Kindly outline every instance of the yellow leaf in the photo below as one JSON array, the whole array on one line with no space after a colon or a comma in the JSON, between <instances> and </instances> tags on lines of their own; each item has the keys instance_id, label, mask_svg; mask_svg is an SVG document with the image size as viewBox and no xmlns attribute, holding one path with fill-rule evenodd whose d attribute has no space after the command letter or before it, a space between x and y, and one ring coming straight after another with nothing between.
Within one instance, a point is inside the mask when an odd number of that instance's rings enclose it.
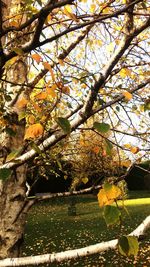
<instances>
[{"instance_id":1,"label":"yellow leaf","mask_svg":"<svg viewBox=\"0 0 150 267\"><path fill-rule=\"evenodd\" d=\"M100 40L96 40L96 44L99 46L102 46L103 45L103 41L99 39Z\"/></svg>"},{"instance_id":2,"label":"yellow leaf","mask_svg":"<svg viewBox=\"0 0 150 267\"><path fill-rule=\"evenodd\" d=\"M125 78L127 76L131 76L131 70L126 68L122 68L119 73L122 78Z\"/></svg>"},{"instance_id":3,"label":"yellow leaf","mask_svg":"<svg viewBox=\"0 0 150 267\"><path fill-rule=\"evenodd\" d=\"M64 66L64 61L62 59L58 58L58 61L61 66Z\"/></svg>"},{"instance_id":4,"label":"yellow leaf","mask_svg":"<svg viewBox=\"0 0 150 267\"><path fill-rule=\"evenodd\" d=\"M18 26L18 21L16 20L12 20L9 22L9 26L14 27L18 27L19 25Z\"/></svg>"},{"instance_id":5,"label":"yellow leaf","mask_svg":"<svg viewBox=\"0 0 150 267\"><path fill-rule=\"evenodd\" d=\"M58 88L62 90L63 86L64 86L62 82L57 82L57 84L55 84Z\"/></svg>"},{"instance_id":6,"label":"yellow leaf","mask_svg":"<svg viewBox=\"0 0 150 267\"><path fill-rule=\"evenodd\" d=\"M106 193L104 189L101 189L98 194L98 198L99 206L101 207L112 204L114 202L111 198L111 200L108 200Z\"/></svg>"},{"instance_id":7,"label":"yellow leaf","mask_svg":"<svg viewBox=\"0 0 150 267\"><path fill-rule=\"evenodd\" d=\"M72 10L70 5L66 5L64 9L68 12L71 13L72 11Z\"/></svg>"},{"instance_id":8,"label":"yellow leaf","mask_svg":"<svg viewBox=\"0 0 150 267\"><path fill-rule=\"evenodd\" d=\"M113 200L117 199L121 194L121 191L119 187L114 185L112 185L111 189L107 191L106 192L107 197L110 201L112 199Z\"/></svg>"},{"instance_id":9,"label":"yellow leaf","mask_svg":"<svg viewBox=\"0 0 150 267\"><path fill-rule=\"evenodd\" d=\"M141 112L144 112L144 105L140 105L139 108Z\"/></svg>"},{"instance_id":10,"label":"yellow leaf","mask_svg":"<svg viewBox=\"0 0 150 267\"><path fill-rule=\"evenodd\" d=\"M24 53L22 49L15 47L17 48L13 48L12 51L13 51L18 55L23 55Z\"/></svg>"},{"instance_id":11,"label":"yellow leaf","mask_svg":"<svg viewBox=\"0 0 150 267\"><path fill-rule=\"evenodd\" d=\"M107 156L107 154L106 150L104 150L103 149L102 154L103 157Z\"/></svg>"},{"instance_id":12,"label":"yellow leaf","mask_svg":"<svg viewBox=\"0 0 150 267\"><path fill-rule=\"evenodd\" d=\"M83 177L85 178L82 178L82 181L85 185L87 183L89 179L87 177Z\"/></svg>"},{"instance_id":13,"label":"yellow leaf","mask_svg":"<svg viewBox=\"0 0 150 267\"><path fill-rule=\"evenodd\" d=\"M47 98L47 93L46 92L42 92L40 93L35 96L37 98L35 99L42 100L43 100Z\"/></svg>"},{"instance_id":14,"label":"yellow leaf","mask_svg":"<svg viewBox=\"0 0 150 267\"><path fill-rule=\"evenodd\" d=\"M25 108L28 102L28 101L25 97L21 97L20 100L19 98L16 104L16 107L19 109Z\"/></svg>"},{"instance_id":15,"label":"yellow leaf","mask_svg":"<svg viewBox=\"0 0 150 267\"><path fill-rule=\"evenodd\" d=\"M123 166L127 168L130 167L131 163L131 161L129 160L124 160L126 161L121 161L121 166Z\"/></svg>"},{"instance_id":16,"label":"yellow leaf","mask_svg":"<svg viewBox=\"0 0 150 267\"><path fill-rule=\"evenodd\" d=\"M135 154L139 152L139 148L137 147L131 147L130 150L133 154Z\"/></svg>"},{"instance_id":17,"label":"yellow leaf","mask_svg":"<svg viewBox=\"0 0 150 267\"><path fill-rule=\"evenodd\" d=\"M70 94L70 88L67 86L63 86L62 88L62 92L66 94Z\"/></svg>"},{"instance_id":18,"label":"yellow leaf","mask_svg":"<svg viewBox=\"0 0 150 267\"><path fill-rule=\"evenodd\" d=\"M125 148L130 149L131 148L131 144L127 144L129 143L125 144L124 145Z\"/></svg>"},{"instance_id":19,"label":"yellow leaf","mask_svg":"<svg viewBox=\"0 0 150 267\"><path fill-rule=\"evenodd\" d=\"M8 124L8 120L7 122L4 118L0 118L0 126L6 126Z\"/></svg>"},{"instance_id":20,"label":"yellow leaf","mask_svg":"<svg viewBox=\"0 0 150 267\"><path fill-rule=\"evenodd\" d=\"M106 48L108 52L113 52L114 51L114 47L115 45L112 41Z\"/></svg>"},{"instance_id":21,"label":"yellow leaf","mask_svg":"<svg viewBox=\"0 0 150 267\"><path fill-rule=\"evenodd\" d=\"M100 150L100 147L96 146L94 147L93 147L92 151L96 154L98 154Z\"/></svg>"},{"instance_id":22,"label":"yellow leaf","mask_svg":"<svg viewBox=\"0 0 150 267\"><path fill-rule=\"evenodd\" d=\"M67 5L64 7L63 13L70 18L75 21L78 21L75 15L75 14L72 13L72 11L71 6Z\"/></svg>"},{"instance_id":23,"label":"yellow leaf","mask_svg":"<svg viewBox=\"0 0 150 267\"><path fill-rule=\"evenodd\" d=\"M86 84L82 84L81 86L84 90L85 88L86 90L87 86Z\"/></svg>"},{"instance_id":24,"label":"yellow leaf","mask_svg":"<svg viewBox=\"0 0 150 267\"><path fill-rule=\"evenodd\" d=\"M126 100L131 100L133 96L132 95L132 94L126 91L122 93L124 96Z\"/></svg>"},{"instance_id":25,"label":"yellow leaf","mask_svg":"<svg viewBox=\"0 0 150 267\"><path fill-rule=\"evenodd\" d=\"M108 185L110 186L106 189L107 188L103 188L99 191L98 195L98 199L99 205L101 207L112 204L117 198L121 196L121 191L119 187L114 185Z\"/></svg>"},{"instance_id":26,"label":"yellow leaf","mask_svg":"<svg viewBox=\"0 0 150 267\"><path fill-rule=\"evenodd\" d=\"M111 13L112 12L112 8L111 7L107 7L103 9L102 13L104 14Z\"/></svg>"},{"instance_id":27,"label":"yellow leaf","mask_svg":"<svg viewBox=\"0 0 150 267\"><path fill-rule=\"evenodd\" d=\"M42 57L38 54L32 54L31 56L38 64L42 61Z\"/></svg>"},{"instance_id":28,"label":"yellow leaf","mask_svg":"<svg viewBox=\"0 0 150 267\"><path fill-rule=\"evenodd\" d=\"M91 4L90 7L90 12L94 13L96 9L96 5L95 4Z\"/></svg>"},{"instance_id":29,"label":"yellow leaf","mask_svg":"<svg viewBox=\"0 0 150 267\"><path fill-rule=\"evenodd\" d=\"M115 40L116 45L119 45L120 44L120 40L118 39Z\"/></svg>"},{"instance_id":30,"label":"yellow leaf","mask_svg":"<svg viewBox=\"0 0 150 267\"><path fill-rule=\"evenodd\" d=\"M79 142L81 146L85 146L85 141L82 139L81 138Z\"/></svg>"},{"instance_id":31,"label":"yellow leaf","mask_svg":"<svg viewBox=\"0 0 150 267\"><path fill-rule=\"evenodd\" d=\"M42 110L38 104L32 101L32 104L36 111L41 112Z\"/></svg>"},{"instance_id":32,"label":"yellow leaf","mask_svg":"<svg viewBox=\"0 0 150 267\"><path fill-rule=\"evenodd\" d=\"M44 130L43 126L39 123L35 124L30 125L27 129L26 128L24 139L34 139L42 135Z\"/></svg>"},{"instance_id":33,"label":"yellow leaf","mask_svg":"<svg viewBox=\"0 0 150 267\"><path fill-rule=\"evenodd\" d=\"M49 21L50 23L52 19L52 15L50 14L49 14L46 19L45 24L48 25L49 23Z\"/></svg>"},{"instance_id":34,"label":"yellow leaf","mask_svg":"<svg viewBox=\"0 0 150 267\"><path fill-rule=\"evenodd\" d=\"M55 76L51 66L48 62L44 62L42 63L44 67L44 68L50 71L51 75L53 80L55 81Z\"/></svg>"},{"instance_id":35,"label":"yellow leaf","mask_svg":"<svg viewBox=\"0 0 150 267\"><path fill-rule=\"evenodd\" d=\"M28 123L30 124L34 124L35 123L35 119L34 115L29 115L27 119L28 119Z\"/></svg>"},{"instance_id":36,"label":"yellow leaf","mask_svg":"<svg viewBox=\"0 0 150 267\"><path fill-rule=\"evenodd\" d=\"M46 87L47 94L53 98L57 97L57 94L55 90L55 86L51 86L53 87Z\"/></svg>"},{"instance_id":37,"label":"yellow leaf","mask_svg":"<svg viewBox=\"0 0 150 267\"><path fill-rule=\"evenodd\" d=\"M47 116L43 115L40 121L43 122L45 122L47 118Z\"/></svg>"},{"instance_id":38,"label":"yellow leaf","mask_svg":"<svg viewBox=\"0 0 150 267\"><path fill-rule=\"evenodd\" d=\"M6 62L5 65L6 68L14 64L19 58L20 57L16 56Z\"/></svg>"}]
</instances>

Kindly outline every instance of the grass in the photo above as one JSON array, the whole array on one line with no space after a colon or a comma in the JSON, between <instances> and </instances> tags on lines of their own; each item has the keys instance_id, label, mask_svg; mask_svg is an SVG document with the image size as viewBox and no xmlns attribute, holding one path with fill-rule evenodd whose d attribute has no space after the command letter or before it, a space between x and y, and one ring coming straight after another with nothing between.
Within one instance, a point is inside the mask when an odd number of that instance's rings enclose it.
<instances>
[{"instance_id":1,"label":"grass","mask_svg":"<svg viewBox=\"0 0 150 267\"><path fill-rule=\"evenodd\" d=\"M126 206L129 212L130 216L122 209L123 226L121 230L119 225L116 225L112 228L107 228L104 220L102 211L99 207L95 196L89 195L74 198L76 199L77 216L68 216L67 212L69 199L60 199L56 201L53 200L38 204L34 207L29 214L28 221L26 226L25 243L23 250L23 255L32 255L56 252L72 249L79 248L100 242L110 240L119 236L122 232L123 234L131 232L149 213L150 207L150 198L129 199L125 201ZM150 266L150 231L148 231L145 240L142 241L140 245L140 250L138 255L135 259L131 257L128 259L125 257L119 255L117 251L110 251L97 255L91 256L84 258L61 263L59 266L95 267L100 266L118 267L133 266L139 267ZM57 264L46 265L54 267L59 265Z\"/></svg>"}]
</instances>

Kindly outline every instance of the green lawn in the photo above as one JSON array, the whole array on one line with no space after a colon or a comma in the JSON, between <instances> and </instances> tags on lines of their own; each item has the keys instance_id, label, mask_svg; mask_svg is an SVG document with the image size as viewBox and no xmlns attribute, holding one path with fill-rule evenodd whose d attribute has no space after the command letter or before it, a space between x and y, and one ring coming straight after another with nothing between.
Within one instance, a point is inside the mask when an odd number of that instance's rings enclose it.
<instances>
[{"instance_id":1,"label":"green lawn","mask_svg":"<svg viewBox=\"0 0 150 267\"><path fill-rule=\"evenodd\" d=\"M41 203L32 208L28 218L25 237L25 244L23 250L23 255L34 255L44 253L49 253L63 251L67 249L73 249L97 243L102 241L111 240L112 238L116 238L122 233L130 233L150 212L150 198L132 199L126 200L125 203L130 215L129 217L122 208L123 220L123 226L121 230L119 224L112 228L107 228L102 215L102 209L99 208L96 197L89 195L85 196L75 197L77 204L76 203L77 211L77 215L72 217L67 215L68 203L69 199L60 199L56 201L53 200ZM59 264L60 266L79 266L83 267L112 266L116 267L129 266L134 262L134 266L145 267L150 265L150 231L148 231L145 240L140 243L140 249L139 254L136 259L123 257L115 251L111 251L97 255L84 258ZM51 267L58 266L58 264L51 264Z\"/></svg>"}]
</instances>

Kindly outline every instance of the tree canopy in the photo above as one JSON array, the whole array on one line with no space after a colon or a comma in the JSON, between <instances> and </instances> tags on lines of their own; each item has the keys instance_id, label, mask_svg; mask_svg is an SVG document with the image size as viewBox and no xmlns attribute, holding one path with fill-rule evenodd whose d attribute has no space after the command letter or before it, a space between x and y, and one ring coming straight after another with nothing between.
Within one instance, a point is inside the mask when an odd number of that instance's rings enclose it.
<instances>
[{"instance_id":1,"label":"tree canopy","mask_svg":"<svg viewBox=\"0 0 150 267\"><path fill-rule=\"evenodd\" d=\"M143 151L148 151L149 122L149 98L148 94L149 74L148 68L149 64L148 45L149 40L148 29L149 24L148 3L141 1L122 1L104 2L94 1L90 2L84 1L42 1L30 1L26 4L22 1L19 6L17 1L13 1L11 10L5 18L2 24L1 72L3 73L1 79L2 89L1 125L9 132L14 131L9 121L9 112L17 112L20 123L25 117L26 125L25 140L33 141L41 137L46 139L40 149L46 149L78 127L94 114L99 114L98 123L104 123L99 127L93 124L96 130L103 134L106 122L108 124L109 130L113 132L113 142L120 148L130 151L134 154L143 155ZM12 82L7 74L10 70L14 70L21 68L22 75L14 77ZM34 156L35 150L25 156L21 155L20 162L23 163L26 159ZM129 143L123 135L134 136ZM6 91L6 82L9 87ZM57 133L54 137L51 132ZM27 64L23 66L23 61Z\"/></svg>"},{"instance_id":2,"label":"tree canopy","mask_svg":"<svg viewBox=\"0 0 150 267\"><path fill-rule=\"evenodd\" d=\"M29 161L38 157L49 160L46 152L54 149L56 156L59 150L64 150L73 132L77 134L83 134L87 129L102 139L103 149L98 145L93 148L95 152L100 151L102 158L109 157L115 148L117 166L130 167L134 161L138 162L149 157L150 130L149 117L150 119L149 70L149 34L150 18L149 14L150 8L148 0L104 0L100 1L96 0L91 1L83 0L26 0L2 0L0 4L0 80L1 88L0 105L1 157L0 176L2 181L0 201L2 224L0 236L2 240L7 240L11 242L5 242L4 249L0 258L19 255L14 253L14 248L23 233L25 217L30 205L25 194L26 173ZM10 224L13 229L13 239L10 233ZM21 229L18 233L19 225Z\"/></svg>"}]
</instances>

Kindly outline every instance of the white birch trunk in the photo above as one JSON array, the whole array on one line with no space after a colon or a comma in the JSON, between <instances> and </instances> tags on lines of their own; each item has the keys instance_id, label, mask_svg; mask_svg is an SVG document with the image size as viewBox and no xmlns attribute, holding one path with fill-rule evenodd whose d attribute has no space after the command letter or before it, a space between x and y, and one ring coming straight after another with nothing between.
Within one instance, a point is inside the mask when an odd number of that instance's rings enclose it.
<instances>
[{"instance_id":1,"label":"white birch trunk","mask_svg":"<svg viewBox=\"0 0 150 267\"><path fill-rule=\"evenodd\" d=\"M12 170L10 177L5 181L1 181L0 190L0 259L13 256L18 257L20 254L20 248L22 244L23 239L24 229L26 219L26 215L23 211L26 201L26 197L25 193L26 189L25 183L26 179L26 175L27 167L25 163L14 170ZM15 106L11 105L9 101L5 101L5 106L6 114L8 118L8 126L15 131L15 136L10 134L5 131L1 134L0 139L3 150L4 147L6 154L2 160L7 161L7 157L10 153L21 149L23 145L24 141L24 137L25 123L18 120L18 114ZM21 60L17 60L4 74L6 75L6 79L15 84L12 86L7 82L3 83L3 85L8 95L12 95L12 102L16 97L21 88L15 85L17 83L24 83L27 77L26 67L26 63ZM19 4L19 0L5 0L5 11L3 14L5 20L5 15L12 15L14 7ZM13 33L9 38L14 37L15 33ZM4 44L9 40L3 39ZM12 46L10 43L10 47L6 48L9 50Z\"/></svg>"}]
</instances>

